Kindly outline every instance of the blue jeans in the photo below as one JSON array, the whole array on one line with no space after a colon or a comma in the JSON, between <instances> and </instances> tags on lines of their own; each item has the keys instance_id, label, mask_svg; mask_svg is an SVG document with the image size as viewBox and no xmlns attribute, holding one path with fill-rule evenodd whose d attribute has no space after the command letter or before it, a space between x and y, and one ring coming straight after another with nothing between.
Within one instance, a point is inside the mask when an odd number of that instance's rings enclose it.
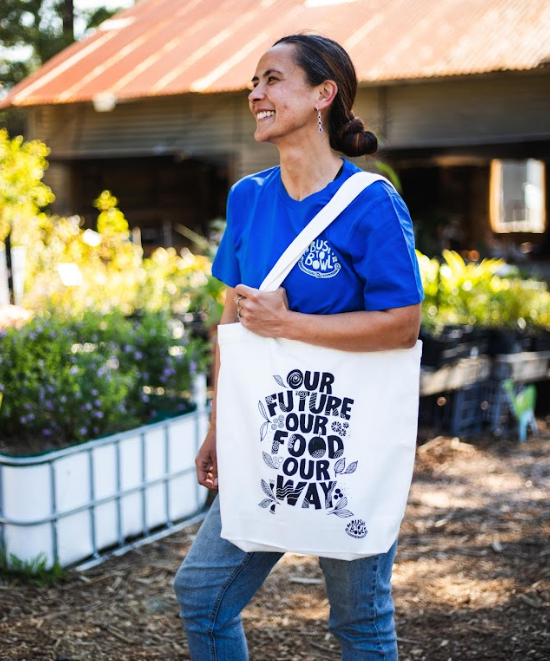
<instances>
[{"instance_id":1,"label":"blue jeans","mask_svg":"<svg viewBox=\"0 0 550 661\"><path fill-rule=\"evenodd\" d=\"M185 628L192 661L247 661L249 657L240 614L283 554L271 552L246 553L220 537L221 527L219 503L218 497L210 509L186 558L176 575L174 586ZM320 565L325 576L327 596L330 603L329 629L342 645L342 661L397 661L397 644L393 618L394 608L391 592L391 573L397 542L386 554L350 561L320 558Z\"/></svg>"}]
</instances>

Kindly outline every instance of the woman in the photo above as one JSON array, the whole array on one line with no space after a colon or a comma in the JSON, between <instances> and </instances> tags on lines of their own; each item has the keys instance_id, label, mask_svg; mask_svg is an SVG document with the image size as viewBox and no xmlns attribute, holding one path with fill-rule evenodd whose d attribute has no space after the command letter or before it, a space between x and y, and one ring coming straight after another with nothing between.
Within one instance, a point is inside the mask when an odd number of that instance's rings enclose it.
<instances>
[{"instance_id":1,"label":"woman","mask_svg":"<svg viewBox=\"0 0 550 661\"><path fill-rule=\"evenodd\" d=\"M257 335L288 338L349 351L369 351L413 347L418 337L422 293L410 219L403 201L387 182L372 183L313 243L276 293L259 292L258 286L290 242L358 168L335 154L334 149L352 157L376 152L376 139L351 112L357 88L356 73L347 53L334 41L315 35L296 35L280 39L259 61L249 97L250 108L257 121L255 140L274 144L280 153L280 166L242 179L232 189L228 200L227 225L213 268L214 275L229 286L221 324L239 322ZM248 655L240 614L281 556L277 553L245 553L221 537L219 505L216 499L174 581L193 661L246 661ZM391 593L391 573L396 544L386 554L350 561L320 558L331 608L329 628L342 644L342 661L393 661L398 658ZM211 427L196 459L199 483L217 489L215 400Z\"/></svg>"}]
</instances>

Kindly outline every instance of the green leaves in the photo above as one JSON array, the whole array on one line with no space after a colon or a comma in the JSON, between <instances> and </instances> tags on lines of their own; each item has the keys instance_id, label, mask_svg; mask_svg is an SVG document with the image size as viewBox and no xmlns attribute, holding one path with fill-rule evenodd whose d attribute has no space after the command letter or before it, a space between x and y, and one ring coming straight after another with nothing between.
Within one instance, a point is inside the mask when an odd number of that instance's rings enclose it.
<instances>
[{"instance_id":1,"label":"green leaves","mask_svg":"<svg viewBox=\"0 0 550 661\"><path fill-rule=\"evenodd\" d=\"M436 258L431 259L417 252L425 294L422 320L424 328L436 332L446 325L469 324L485 327L503 327L524 329L528 326L550 327L550 295L546 283L532 279L522 279L517 270L507 265L503 260L485 259L479 262L465 262L457 252L444 250L442 263Z\"/></svg>"},{"instance_id":2,"label":"green leaves","mask_svg":"<svg viewBox=\"0 0 550 661\"><path fill-rule=\"evenodd\" d=\"M17 440L26 438L42 440L44 446L54 447L95 438L150 422L161 406L163 418L171 409L176 413L188 410L192 378L198 367L197 342L164 313L149 313L133 319L124 318L121 314L102 315L90 312L79 318L37 317L21 328L0 331L0 389L3 399L0 415L0 437L17 451Z\"/></svg>"},{"instance_id":3,"label":"green leaves","mask_svg":"<svg viewBox=\"0 0 550 661\"><path fill-rule=\"evenodd\" d=\"M11 231L12 245L29 245L38 230L40 210L54 200L54 196L50 188L43 184L41 180L48 166L46 158L49 152L45 144L37 140L24 142L21 135L11 139L5 129L0 129L0 221L0 243L4 242L7 236Z\"/></svg>"}]
</instances>

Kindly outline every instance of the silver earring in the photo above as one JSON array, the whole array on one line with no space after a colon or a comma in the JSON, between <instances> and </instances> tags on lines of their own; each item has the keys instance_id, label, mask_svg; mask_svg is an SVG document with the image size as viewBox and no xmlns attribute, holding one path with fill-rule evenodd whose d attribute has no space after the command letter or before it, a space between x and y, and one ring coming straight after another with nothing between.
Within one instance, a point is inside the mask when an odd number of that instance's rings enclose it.
<instances>
[{"instance_id":1,"label":"silver earring","mask_svg":"<svg viewBox=\"0 0 550 661\"><path fill-rule=\"evenodd\" d=\"M321 113L320 109L317 109L318 116L317 114L318 122L318 130L319 132L323 132L322 120Z\"/></svg>"}]
</instances>

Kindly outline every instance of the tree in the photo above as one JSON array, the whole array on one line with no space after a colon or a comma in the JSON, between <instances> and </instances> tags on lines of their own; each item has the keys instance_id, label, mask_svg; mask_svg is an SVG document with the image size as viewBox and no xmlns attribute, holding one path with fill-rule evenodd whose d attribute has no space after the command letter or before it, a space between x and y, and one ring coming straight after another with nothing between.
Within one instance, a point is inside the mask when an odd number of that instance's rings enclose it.
<instances>
[{"instance_id":1,"label":"tree","mask_svg":"<svg viewBox=\"0 0 550 661\"><path fill-rule=\"evenodd\" d=\"M40 210L53 201L54 197L49 187L41 181L48 164L46 158L49 152L45 144L37 140L24 142L21 135L11 140L4 129L0 129L0 221L0 249L10 233L13 245L28 245L36 233L39 222Z\"/></svg>"},{"instance_id":2,"label":"tree","mask_svg":"<svg viewBox=\"0 0 550 661\"><path fill-rule=\"evenodd\" d=\"M75 11L74 0L3 0L0 4L0 46L11 51L0 57L0 78L5 88L9 88L21 80L56 54L75 41L75 25L78 20L83 26L83 35L120 10L101 7L94 10Z\"/></svg>"}]
</instances>

